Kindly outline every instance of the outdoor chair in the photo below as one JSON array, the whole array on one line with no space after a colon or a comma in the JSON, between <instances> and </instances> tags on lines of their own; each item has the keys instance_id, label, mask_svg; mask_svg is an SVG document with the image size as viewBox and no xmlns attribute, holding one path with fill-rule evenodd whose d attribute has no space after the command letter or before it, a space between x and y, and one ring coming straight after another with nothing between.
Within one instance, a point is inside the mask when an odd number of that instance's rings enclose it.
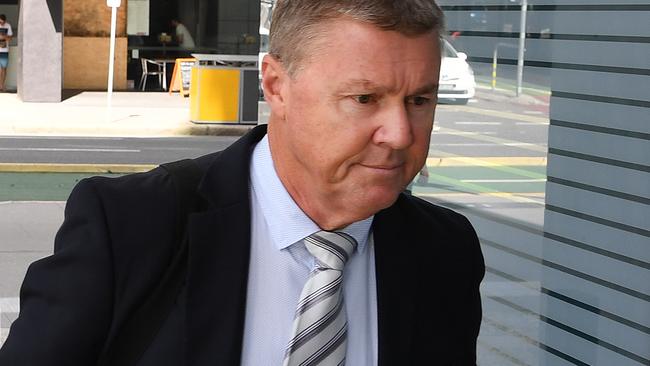
<instances>
[{"instance_id":1,"label":"outdoor chair","mask_svg":"<svg viewBox=\"0 0 650 366\"><path fill-rule=\"evenodd\" d=\"M165 62L161 62L150 59L145 58L141 58L142 74L139 86L139 89L145 92L147 79L150 76L157 76L158 78L159 85L163 90L166 89L166 66Z\"/></svg>"}]
</instances>

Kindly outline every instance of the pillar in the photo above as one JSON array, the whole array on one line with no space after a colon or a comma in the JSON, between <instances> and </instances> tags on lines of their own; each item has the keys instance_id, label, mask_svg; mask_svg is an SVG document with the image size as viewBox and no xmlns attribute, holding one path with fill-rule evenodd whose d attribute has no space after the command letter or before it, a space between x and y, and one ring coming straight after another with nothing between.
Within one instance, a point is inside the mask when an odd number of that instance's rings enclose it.
<instances>
[{"instance_id":1,"label":"pillar","mask_svg":"<svg viewBox=\"0 0 650 366\"><path fill-rule=\"evenodd\" d=\"M19 56L17 80L19 97L25 102L60 102L62 97L63 64L62 55L62 0L21 0L20 5L18 32L18 52Z\"/></svg>"}]
</instances>

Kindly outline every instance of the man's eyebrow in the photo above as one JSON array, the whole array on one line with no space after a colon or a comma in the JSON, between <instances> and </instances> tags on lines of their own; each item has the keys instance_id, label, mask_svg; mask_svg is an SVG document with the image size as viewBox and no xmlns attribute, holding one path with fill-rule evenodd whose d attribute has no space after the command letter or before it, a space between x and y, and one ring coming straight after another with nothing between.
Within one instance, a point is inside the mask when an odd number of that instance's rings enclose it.
<instances>
[{"instance_id":1,"label":"man's eyebrow","mask_svg":"<svg viewBox=\"0 0 650 366\"><path fill-rule=\"evenodd\" d=\"M341 90L353 88L362 88L368 91L380 91L385 89L374 82L368 79L351 79L342 84Z\"/></svg>"},{"instance_id":2,"label":"man's eyebrow","mask_svg":"<svg viewBox=\"0 0 650 366\"><path fill-rule=\"evenodd\" d=\"M413 95L420 95L425 94L436 93L438 88L438 84L436 83L432 83L434 84L429 84L419 88L415 90L412 94Z\"/></svg>"},{"instance_id":3,"label":"man's eyebrow","mask_svg":"<svg viewBox=\"0 0 650 366\"><path fill-rule=\"evenodd\" d=\"M342 84L341 90L347 90L353 88L363 88L364 91L375 92L385 92L386 88L377 84L371 80L367 79L351 79ZM438 87L438 83L432 83L421 87L415 90L411 95L418 95L436 93Z\"/></svg>"}]
</instances>

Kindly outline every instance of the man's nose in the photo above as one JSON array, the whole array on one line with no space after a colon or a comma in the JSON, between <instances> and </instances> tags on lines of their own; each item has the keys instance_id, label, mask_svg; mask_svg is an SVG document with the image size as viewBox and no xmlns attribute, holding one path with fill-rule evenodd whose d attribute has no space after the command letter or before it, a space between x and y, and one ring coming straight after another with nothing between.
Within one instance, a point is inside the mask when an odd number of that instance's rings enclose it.
<instances>
[{"instance_id":1,"label":"man's nose","mask_svg":"<svg viewBox=\"0 0 650 366\"><path fill-rule=\"evenodd\" d=\"M396 150L405 149L413 143L413 132L408 112L404 104L387 107L379 117L379 128L375 131L374 138L374 142L379 145L384 145Z\"/></svg>"}]
</instances>

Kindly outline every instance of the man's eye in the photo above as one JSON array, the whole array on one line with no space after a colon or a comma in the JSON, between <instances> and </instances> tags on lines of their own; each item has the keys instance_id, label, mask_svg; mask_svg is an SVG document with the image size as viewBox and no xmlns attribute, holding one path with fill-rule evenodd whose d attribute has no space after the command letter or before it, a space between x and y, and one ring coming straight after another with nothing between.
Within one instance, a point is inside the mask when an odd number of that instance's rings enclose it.
<instances>
[{"instance_id":1,"label":"man's eye","mask_svg":"<svg viewBox=\"0 0 650 366\"><path fill-rule=\"evenodd\" d=\"M412 98L411 99L411 103L412 103L417 106L421 106L429 103L430 101L430 99L425 97L417 96Z\"/></svg>"},{"instance_id":2,"label":"man's eye","mask_svg":"<svg viewBox=\"0 0 650 366\"><path fill-rule=\"evenodd\" d=\"M372 96L370 95L356 95L358 96L354 96L355 101L359 103L360 104L367 104L371 102L372 100Z\"/></svg>"}]
</instances>

